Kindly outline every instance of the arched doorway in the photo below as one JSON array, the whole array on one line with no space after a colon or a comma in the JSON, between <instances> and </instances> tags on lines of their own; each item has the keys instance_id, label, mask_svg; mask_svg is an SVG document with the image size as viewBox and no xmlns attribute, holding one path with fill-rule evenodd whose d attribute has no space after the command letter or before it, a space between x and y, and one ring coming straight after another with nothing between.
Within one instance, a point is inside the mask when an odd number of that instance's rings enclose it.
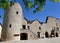
<instances>
[{"instance_id":1,"label":"arched doorway","mask_svg":"<svg viewBox=\"0 0 60 43\"><path fill-rule=\"evenodd\" d=\"M55 32L56 31L52 30L51 31L50 37L55 37Z\"/></svg>"},{"instance_id":2,"label":"arched doorway","mask_svg":"<svg viewBox=\"0 0 60 43\"><path fill-rule=\"evenodd\" d=\"M28 34L26 33L21 33L20 36L20 40L28 40Z\"/></svg>"},{"instance_id":3,"label":"arched doorway","mask_svg":"<svg viewBox=\"0 0 60 43\"><path fill-rule=\"evenodd\" d=\"M56 37L58 37L58 33L57 32L55 33Z\"/></svg>"},{"instance_id":4,"label":"arched doorway","mask_svg":"<svg viewBox=\"0 0 60 43\"><path fill-rule=\"evenodd\" d=\"M49 35L47 31L45 33L45 37L48 38L49 38Z\"/></svg>"}]
</instances>

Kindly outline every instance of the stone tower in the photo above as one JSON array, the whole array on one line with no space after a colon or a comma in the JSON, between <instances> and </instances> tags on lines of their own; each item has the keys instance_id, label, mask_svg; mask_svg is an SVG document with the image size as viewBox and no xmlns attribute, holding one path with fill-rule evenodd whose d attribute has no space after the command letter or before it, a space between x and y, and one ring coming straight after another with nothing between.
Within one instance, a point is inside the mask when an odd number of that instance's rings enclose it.
<instances>
[{"instance_id":1,"label":"stone tower","mask_svg":"<svg viewBox=\"0 0 60 43\"><path fill-rule=\"evenodd\" d=\"M5 9L4 16L3 27L2 32L2 36L1 34L2 38L0 38L4 41L13 40L20 40L20 29L22 29L22 17L23 19L22 13L22 9L21 5L17 2L13 2L15 3L11 6L6 10Z\"/></svg>"}]
</instances>

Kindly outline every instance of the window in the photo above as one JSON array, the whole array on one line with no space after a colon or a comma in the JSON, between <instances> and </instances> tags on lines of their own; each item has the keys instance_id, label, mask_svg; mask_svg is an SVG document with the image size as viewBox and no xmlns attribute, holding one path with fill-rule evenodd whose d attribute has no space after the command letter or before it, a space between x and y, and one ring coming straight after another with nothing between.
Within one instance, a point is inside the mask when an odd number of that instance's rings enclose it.
<instances>
[{"instance_id":1,"label":"window","mask_svg":"<svg viewBox=\"0 0 60 43\"><path fill-rule=\"evenodd\" d=\"M55 33L56 37L58 37L58 33L57 32Z\"/></svg>"},{"instance_id":2,"label":"window","mask_svg":"<svg viewBox=\"0 0 60 43\"><path fill-rule=\"evenodd\" d=\"M41 27L38 28L41 30Z\"/></svg>"},{"instance_id":3,"label":"window","mask_svg":"<svg viewBox=\"0 0 60 43\"><path fill-rule=\"evenodd\" d=\"M18 14L18 11L15 13Z\"/></svg>"},{"instance_id":4,"label":"window","mask_svg":"<svg viewBox=\"0 0 60 43\"><path fill-rule=\"evenodd\" d=\"M11 29L11 24L9 26Z\"/></svg>"},{"instance_id":5,"label":"window","mask_svg":"<svg viewBox=\"0 0 60 43\"><path fill-rule=\"evenodd\" d=\"M14 34L14 36L19 36L19 34Z\"/></svg>"},{"instance_id":6,"label":"window","mask_svg":"<svg viewBox=\"0 0 60 43\"><path fill-rule=\"evenodd\" d=\"M22 28L25 29L26 29L26 25L23 25Z\"/></svg>"},{"instance_id":7,"label":"window","mask_svg":"<svg viewBox=\"0 0 60 43\"><path fill-rule=\"evenodd\" d=\"M30 29L29 25L28 28L29 29Z\"/></svg>"},{"instance_id":8,"label":"window","mask_svg":"<svg viewBox=\"0 0 60 43\"><path fill-rule=\"evenodd\" d=\"M38 38L40 38L40 32L37 32Z\"/></svg>"},{"instance_id":9,"label":"window","mask_svg":"<svg viewBox=\"0 0 60 43\"><path fill-rule=\"evenodd\" d=\"M58 26L58 23L56 23L56 26Z\"/></svg>"},{"instance_id":10,"label":"window","mask_svg":"<svg viewBox=\"0 0 60 43\"><path fill-rule=\"evenodd\" d=\"M56 28L57 32L59 29L57 26Z\"/></svg>"}]
</instances>

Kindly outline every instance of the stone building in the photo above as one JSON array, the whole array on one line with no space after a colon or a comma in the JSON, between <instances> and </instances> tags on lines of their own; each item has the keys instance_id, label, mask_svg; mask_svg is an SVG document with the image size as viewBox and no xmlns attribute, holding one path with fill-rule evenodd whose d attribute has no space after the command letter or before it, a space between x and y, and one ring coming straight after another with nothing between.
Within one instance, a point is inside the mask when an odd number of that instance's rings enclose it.
<instances>
[{"instance_id":1,"label":"stone building","mask_svg":"<svg viewBox=\"0 0 60 43\"><path fill-rule=\"evenodd\" d=\"M2 27L2 31L1 34L2 32L1 36L1 40L4 41L17 40L33 40L43 38L49 38L56 37L60 37L60 20L53 17L49 17L51 16L47 17L46 22L40 22L37 20L30 21L28 20L24 17L23 16L22 8L20 4L17 2L13 2L15 3L6 10L5 11L4 15L4 19Z\"/></svg>"}]
</instances>

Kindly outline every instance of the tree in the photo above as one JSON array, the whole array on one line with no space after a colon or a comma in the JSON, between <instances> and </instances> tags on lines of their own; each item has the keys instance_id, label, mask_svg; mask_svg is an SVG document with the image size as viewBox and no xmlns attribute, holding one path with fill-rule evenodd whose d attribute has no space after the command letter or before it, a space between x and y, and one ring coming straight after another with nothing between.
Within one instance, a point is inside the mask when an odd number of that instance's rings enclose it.
<instances>
[{"instance_id":1,"label":"tree","mask_svg":"<svg viewBox=\"0 0 60 43\"><path fill-rule=\"evenodd\" d=\"M24 3L27 10L31 8L35 8L35 10L33 11L34 13L38 11L41 11L43 8L45 4L45 2L46 0L34 0L34 3L33 4L31 0L23 0L23 4ZM37 8L36 6L38 6ZM36 7L36 8L35 7Z\"/></svg>"},{"instance_id":2,"label":"tree","mask_svg":"<svg viewBox=\"0 0 60 43\"><path fill-rule=\"evenodd\" d=\"M27 10L29 10L31 8L35 8L34 13L35 13L42 10L45 5L46 0L34 0L34 2L33 4L31 0L23 0L23 4L24 3ZM60 2L60 0L49 0L52 2ZM36 8L34 7L39 6Z\"/></svg>"},{"instance_id":3,"label":"tree","mask_svg":"<svg viewBox=\"0 0 60 43\"><path fill-rule=\"evenodd\" d=\"M46 0L34 0L34 3L32 3L32 0L22 0L25 6L26 10L29 10L30 8L35 8L35 10L33 12L35 13L35 12L41 11L45 5ZM11 5L13 4L13 1L12 0L0 0L0 8L7 9ZM60 2L60 0L51 0L52 2ZM37 8L36 6L38 6ZM15 1L15 0L14 0ZM36 7L36 8L35 7Z\"/></svg>"},{"instance_id":4,"label":"tree","mask_svg":"<svg viewBox=\"0 0 60 43\"><path fill-rule=\"evenodd\" d=\"M0 8L6 9L11 5L13 4L12 0L0 0Z\"/></svg>"},{"instance_id":5,"label":"tree","mask_svg":"<svg viewBox=\"0 0 60 43\"><path fill-rule=\"evenodd\" d=\"M9 6L13 4L12 0L0 0L0 8L4 9L4 10L8 8ZM0 18L3 18L1 16L0 14Z\"/></svg>"}]
</instances>

